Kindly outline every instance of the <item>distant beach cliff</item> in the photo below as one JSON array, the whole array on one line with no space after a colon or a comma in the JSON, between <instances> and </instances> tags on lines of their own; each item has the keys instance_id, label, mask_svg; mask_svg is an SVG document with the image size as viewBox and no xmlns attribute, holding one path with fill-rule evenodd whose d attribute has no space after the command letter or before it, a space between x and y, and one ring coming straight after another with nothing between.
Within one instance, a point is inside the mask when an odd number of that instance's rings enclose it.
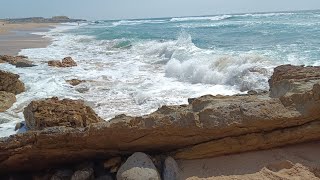
<instances>
[{"instance_id":1,"label":"distant beach cliff","mask_svg":"<svg viewBox=\"0 0 320 180\"><path fill-rule=\"evenodd\" d=\"M79 19L72 19L66 16L54 16L51 18L37 17L21 18L17 18L9 19L11 18L5 19L0 19L0 21L5 21L7 23L58 23L75 22L85 21L87 20Z\"/></svg>"}]
</instances>

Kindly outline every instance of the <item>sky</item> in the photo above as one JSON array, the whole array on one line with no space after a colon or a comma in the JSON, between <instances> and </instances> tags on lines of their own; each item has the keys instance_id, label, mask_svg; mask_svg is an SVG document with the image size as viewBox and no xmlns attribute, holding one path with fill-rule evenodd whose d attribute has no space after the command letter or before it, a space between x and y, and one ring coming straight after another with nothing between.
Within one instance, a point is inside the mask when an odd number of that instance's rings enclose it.
<instances>
[{"instance_id":1,"label":"sky","mask_svg":"<svg viewBox=\"0 0 320 180\"><path fill-rule=\"evenodd\" d=\"M80 18L90 20L123 19L147 18L164 17L192 16L203 15L209 15L231 13L263 12L278 11L303 10L320 9L320 0L0 0L0 18L38 17L48 17L60 15L65 15L74 18Z\"/></svg>"}]
</instances>

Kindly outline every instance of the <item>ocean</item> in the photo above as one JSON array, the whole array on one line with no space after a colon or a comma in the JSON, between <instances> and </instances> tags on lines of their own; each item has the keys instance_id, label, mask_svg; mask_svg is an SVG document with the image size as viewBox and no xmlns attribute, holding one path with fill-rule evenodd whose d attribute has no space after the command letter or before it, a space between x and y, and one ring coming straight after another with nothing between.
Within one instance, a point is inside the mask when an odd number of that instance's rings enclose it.
<instances>
[{"instance_id":1,"label":"ocean","mask_svg":"<svg viewBox=\"0 0 320 180\"><path fill-rule=\"evenodd\" d=\"M52 44L45 48L23 49L19 54L29 56L38 66L30 68L17 68L8 64L0 64L0 68L20 75L20 79L26 84L26 92L17 95L17 102L6 113L0 113L0 136L7 136L15 133L14 124L24 119L22 114L23 108L33 100L55 96L62 98L82 99L96 111L98 115L107 120L119 114L138 116L150 113L163 105L173 105L186 104L188 98L198 97L205 94L226 95L245 93L249 90L268 90L268 80L272 74L274 67L283 64L306 65L320 65L320 11L301 11L295 12L238 14L190 17L124 20L107 20L91 21L79 24L62 24L47 32L36 33L52 39ZM78 62L78 67L68 68L58 68L48 67L46 61L61 59L69 55ZM88 81L75 87L71 86L64 81L73 78L86 80Z\"/></svg>"}]
</instances>

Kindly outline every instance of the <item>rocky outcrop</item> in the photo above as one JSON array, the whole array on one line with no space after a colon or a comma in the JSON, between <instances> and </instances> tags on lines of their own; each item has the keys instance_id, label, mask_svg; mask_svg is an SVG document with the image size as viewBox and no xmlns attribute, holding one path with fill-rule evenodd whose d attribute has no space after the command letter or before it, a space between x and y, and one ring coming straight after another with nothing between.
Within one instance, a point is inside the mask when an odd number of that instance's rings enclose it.
<instances>
[{"instance_id":1,"label":"rocky outcrop","mask_svg":"<svg viewBox=\"0 0 320 180\"><path fill-rule=\"evenodd\" d=\"M73 86L76 86L82 83L86 82L86 80L72 79L70 80L66 80L66 82Z\"/></svg>"},{"instance_id":2,"label":"rocky outcrop","mask_svg":"<svg viewBox=\"0 0 320 180\"><path fill-rule=\"evenodd\" d=\"M62 61L55 60L49 61L48 62L48 66L59 67L70 67L77 66L77 63L70 57L66 57L62 59Z\"/></svg>"},{"instance_id":3,"label":"rocky outcrop","mask_svg":"<svg viewBox=\"0 0 320 180\"><path fill-rule=\"evenodd\" d=\"M30 170L41 169L65 163L79 161L90 158L105 158L128 155L137 152L146 152L171 154L176 159L196 159L270 148L309 141L320 140L320 101L319 88L320 78L307 76L306 78L296 75L301 71L285 71L293 75L281 74L276 72L270 81L271 85L271 93L277 94L278 81L287 81L292 88L283 93L281 89L282 96L278 97L266 94L235 96L216 96L208 95L189 100L189 105L173 106L163 106L153 113L140 117L133 117L122 115L116 117L108 122L95 123L82 127L75 128L60 126L45 128L39 131L31 131L0 139L0 172L6 172L20 170ZM35 109L26 114L37 115L39 110L49 105L43 106L49 100L39 100L31 104L38 104L37 108L26 108ZM53 117L57 117L56 113L60 113L60 108L43 114ZM319 72L320 66L309 71L307 67L305 73ZM298 67L292 66L281 66L277 69L286 68L293 69ZM296 76L300 78L296 81L289 79Z\"/></svg>"},{"instance_id":4,"label":"rocky outcrop","mask_svg":"<svg viewBox=\"0 0 320 180\"><path fill-rule=\"evenodd\" d=\"M27 128L31 130L41 130L48 127L61 126L77 128L78 127L86 127L93 123L102 122L103 120L99 117L97 115L89 106L84 105L84 101L76 100L64 99L60 101L55 97L41 101L32 101L25 109L23 113L25 117Z\"/></svg>"},{"instance_id":5,"label":"rocky outcrop","mask_svg":"<svg viewBox=\"0 0 320 180\"><path fill-rule=\"evenodd\" d=\"M0 55L0 64L2 61L2 63L6 62L12 65L15 65L17 67L31 67L36 66L30 61L29 61L27 56L16 56L4 55Z\"/></svg>"},{"instance_id":6,"label":"rocky outcrop","mask_svg":"<svg viewBox=\"0 0 320 180\"><path fill-rule=\"evenodd\" d=\"M10 108L16 101L16 98L14 94L9 92L1 91L0 92L0 112L3 112Z\"/></svg>"},{"instance_id":7,"label":"rocky outcrop","mask_svg":"<svg viewBox=\"0 0 320 180\"><path fill-rule=\"evenodd\" d=\"M155 166L150 158L146 154L139 152L137 152L128 158L126 162L122 165L117 173L117 180L139 180L143 179L154 180L161 180L161 178Z\"/></svg>"},{"instance_id":8,"label":"rocky outcrop","mask_svg":"<svg viewBox=\"0 0 320 180\"><path fill-rule=\"evenodd\" d=\"M20 76L9 72L1 71L0 69L0 91L4 91L13 93L14 94L18 94L25 91L24 83L19 80L19 78Z\"/></svg>"}]
</instances>

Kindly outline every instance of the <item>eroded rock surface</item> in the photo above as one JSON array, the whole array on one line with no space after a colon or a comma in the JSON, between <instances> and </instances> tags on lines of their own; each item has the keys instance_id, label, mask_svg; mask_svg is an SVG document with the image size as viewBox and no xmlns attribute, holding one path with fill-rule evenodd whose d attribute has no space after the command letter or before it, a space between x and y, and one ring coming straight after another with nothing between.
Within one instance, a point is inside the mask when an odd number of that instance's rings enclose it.
<instances>
[{"instance_id":1,"label":"eroded rock surface","mask_svg":"<svg viewBox=\"0 0 320 180\"><path fill-rule=\"evenodd\" d=\"M70 67L77 66L77 63L70 57L66 57L61 60L63 61L54 60L48 61L48 65L50 66L59 67Z\"/></svg>"},{"instance_id":2,"label":"eroded rock surface","mask_svg":"<svg viewBox=\"0 0 320 180\"><path fill-rule=\"evenodd\" d=\"M60 100L55 97L47 99L41 101L33 101L25 108L24 113L25 118L28 129L33 130L41 130L48 127L60 126L71 127L75 128L78 127L86 127L93 123L102 122L103 120L88 106L84 105L84 102L79 100L74 100L66 99Z\"/></svg>"},{"instance_id":3,"label":"eroded rock surface","mask_svg":"<svg viewBox=\"0 0 320 180\"><path fill-rule=\"evenodd\" d=\"M0 55L0 63L4 63L6 62L12 65L15 65L17 67L31 67L36 66L31 62L33 61L29 61L27 56L16 56L4 55Z\"/></svg>"},{"instance_id":4,"label":"eroded rock surface","mask_svg":"<svg viewBox=\"0 0 320 180\"><path fill-rule=\"evenodd\" d=\"M14 94L18 94L24 92L25 90L24 83L19 80L19 78L20 76L9 72L3 71L0 70L0 91L4 91L9 92Z\"/></svg>"},{"instance_id":5,"label":"eroded rock surface","mask_svg":"<svg viewBox=\"0 0 320 180\"><path fill-rule=\"evenodd\" d=\"M14 94L9 92L1 91L0 92L0 112L3 112L10 108L16 101L16 98Z\"/></svg>"},{"instance_id":6,"label":"eroded rock surface","mask_svg":"<svg viewBox=\"0 0 320 180\"><path fill-rule=\"evenodd\" d=\"M59 126L44 128L48 126L40 126L41 131L30 131L26 133L0 139L0 172L10 171L42 169L52 166L70 162L79 161L90 158L106 158L127 155L137 152L153 152L170 154L176 159L196 159L270 148L320 139L320 100L319 87L320 79L316 74L320 71L320 67L314 67L309 72L309 69L296 71L294 66L279 66L271 80L271 97L267 94L235 96L215 96L209 95L189 100L189 105L173 106L163 106L153 113L140 117L131 117L123 115L118 116L108 122L99 122L76 128ZM58 117L63 115L58 107L53 111L47 111L47 100L40 100L32 103L26 109L33 109L29 114L46 119L56 119L48 117ZM289 83L288 87L295 87L279 93L280 81ZM291 76L284 73L277 73L279 69L283 72L291 73ZM310 75L306 76L301 75L303 70ZM281 68L294 69L282 71ZM66 112L73 112L71 108ZM274 96L281 93L280 97ZM293 78L297 76L297 82ZM38 112L49 112L43 114ZM310 74L315 71L315 75Z\"/></svg>"}]
</instances>

